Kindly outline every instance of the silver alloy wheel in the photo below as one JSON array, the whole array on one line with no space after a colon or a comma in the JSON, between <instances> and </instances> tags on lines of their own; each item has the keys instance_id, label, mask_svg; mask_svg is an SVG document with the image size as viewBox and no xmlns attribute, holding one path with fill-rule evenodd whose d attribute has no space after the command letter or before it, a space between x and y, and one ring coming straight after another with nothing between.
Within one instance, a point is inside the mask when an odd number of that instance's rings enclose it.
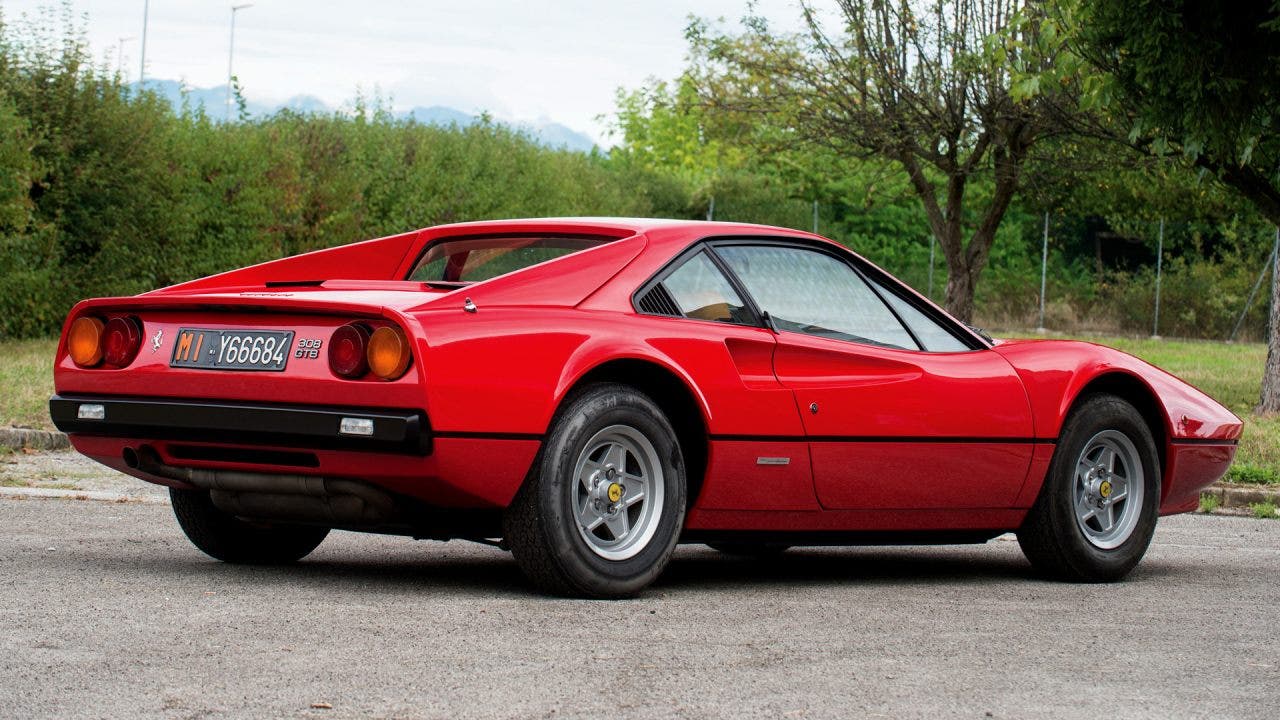
<instances>
[{"instance_id":1,"label":"silver alloy wheel","mask_svg":"<svg viewBox=\"0 0 1280 720\"><path fill-rule=\"evenodd\" d=\"M578 532L591 550L600 557L615 561L628 559L640 553L654 536L661 516L664 499L664 480L661 462L653 445L639 430L626 425L612 425L597 432L586 444L576 463L570 495Z\"/></svg>"},{"instance_id":2,"label":"silver alloy wheel","mask_svg":"<svg viewBox=\"0 0 1280 720\"><path fill-rule=\"evenodd\" d=\"M1116 430L1105 430L1093 436L1086 444L1076 464L1073 488L1073 501L1077 523L1087 540L1095 547L1105 550L1113 549L1124 543L1134 531L1142 511L1145 488L1143 464L1135 445L1125 434Z\"/></svg>"}]
</instances>

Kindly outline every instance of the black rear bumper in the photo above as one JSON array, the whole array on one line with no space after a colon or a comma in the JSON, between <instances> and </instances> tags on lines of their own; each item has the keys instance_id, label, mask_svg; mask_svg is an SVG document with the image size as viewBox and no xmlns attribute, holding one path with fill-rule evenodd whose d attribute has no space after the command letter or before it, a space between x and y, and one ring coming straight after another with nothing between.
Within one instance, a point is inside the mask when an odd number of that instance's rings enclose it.
<instances>
[{"instance_id":1,"label":"black rear bumper","mask_svg":"<svg viewBox=\"0 0 1280 720\"><path fill-rule=\"evenodd\" d=\"M431 434L426 414L419 410L392 410L295 405L256 404L221 401L198 401L108 396L55 396L50 399L50 415L56 427L64 433L111 437L261 445L296 448L348 450L426 455L431 453ZM371 435L356 435L339 432L344 417L372 420L373 429ZM82 419L79 408L86 404L103 406L102 419Z\"/></svg>"}]
</instances>

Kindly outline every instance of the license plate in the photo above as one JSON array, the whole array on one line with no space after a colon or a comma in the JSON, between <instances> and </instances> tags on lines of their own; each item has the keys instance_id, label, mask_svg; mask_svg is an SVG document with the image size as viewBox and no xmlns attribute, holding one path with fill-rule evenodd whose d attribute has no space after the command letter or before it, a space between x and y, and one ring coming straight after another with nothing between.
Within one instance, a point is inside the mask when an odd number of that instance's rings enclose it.
<instances>
[{"instance_id":1,"label":"license plate","mask_svg":"<svg viewBox=\"0 0 1280 720\"><path fill-rule=\"evenodd\" d=\"M292 331L225 330L181 328L178 333L170 363L171 367L223 370L274 371L284 371L294 336Z\"/></svg>"}]
</instances>

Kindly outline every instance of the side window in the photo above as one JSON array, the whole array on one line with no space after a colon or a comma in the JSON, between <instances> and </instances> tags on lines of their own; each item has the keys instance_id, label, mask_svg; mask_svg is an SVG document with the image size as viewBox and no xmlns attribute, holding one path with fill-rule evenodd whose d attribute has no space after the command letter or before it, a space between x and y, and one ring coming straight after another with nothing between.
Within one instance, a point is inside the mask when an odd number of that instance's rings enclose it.
<instances>
[{"instance_id":1,"label":"side window","mask_svg":"<svg viewBox=\"0 0 1280 720\"><path fill-rule=\"evenodd\" d=\"M720 322L743 324L749 323L750 319L742 301L723 274L703 251L691 257L638 299L637 304L642 312Z\"/></svg>"},{"instance_id":2,"label":"side window","mask_svg":"<svg viewBox=\"0 0 1280 720\"><path fill-rule=\"evenodd\" d=\"M851 267L836 257L817 251L794 247L746 245L717 247L717 252L740 279L762 310L769 313L778 329L838 339L916 350L918 346L884 303Z\"/></svg>"},{"instance_id":3,"label":"side window","mask_svg":"<svg viewBox=\"0 0 1280 720\"><path fill-rule=\"evenodd\" d=\"M903 322L907 324L918 340L924 345L924 349L931 352L960 352L973 349L949 332L942 326L905 300L881 285L872 281Z\"/></svg>"}]
</instances>

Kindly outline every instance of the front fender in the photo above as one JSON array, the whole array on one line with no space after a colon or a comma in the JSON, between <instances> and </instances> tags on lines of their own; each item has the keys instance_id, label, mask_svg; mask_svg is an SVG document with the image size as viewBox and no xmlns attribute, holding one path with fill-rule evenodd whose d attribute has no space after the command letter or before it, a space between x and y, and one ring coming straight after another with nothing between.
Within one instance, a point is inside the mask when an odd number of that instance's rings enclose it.
<instances>
[{"instance_id":1,"label":"front fender","mask_svg":"<svg viewBox=\"0 0 1280 720\"><path fill-rule=\"evenodd\" d=\"M1094 382L1109 375L1122 375L1139 383L1149 391L1162 415L1165 436L1171 440L1214 441L1233 441L1239 439L1242 427L1240 419L1208 395L1186 382L1159 368L1113 348L1079 341L1032 340L1000 343L993 348L1012 364L1023 381L1030 399L1037 437L1057 437L1068 413L1080 395Z\"/></svg>"}]
</instances>

